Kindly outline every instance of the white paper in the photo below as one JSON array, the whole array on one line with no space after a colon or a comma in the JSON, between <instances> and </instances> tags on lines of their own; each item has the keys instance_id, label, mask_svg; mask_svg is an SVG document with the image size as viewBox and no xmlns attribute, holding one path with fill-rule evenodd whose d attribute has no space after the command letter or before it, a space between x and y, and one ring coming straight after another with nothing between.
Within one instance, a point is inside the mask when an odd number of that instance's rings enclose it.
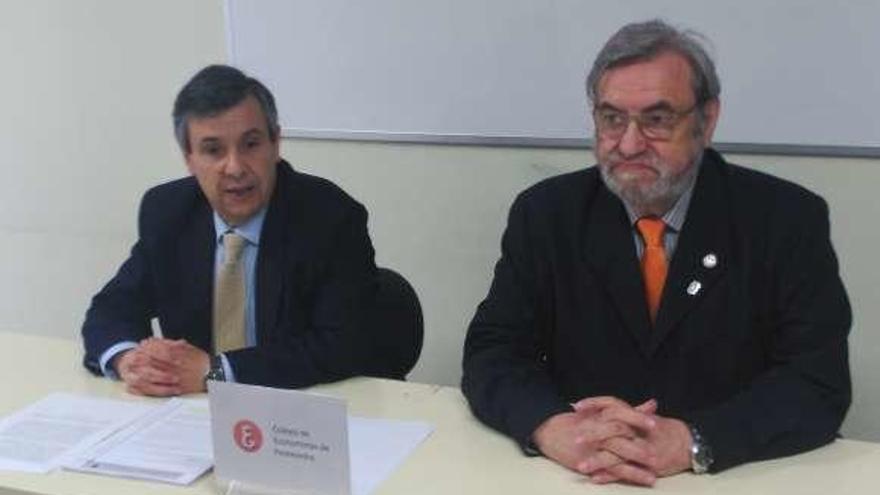
<instances>
[{"instance_id":1,"label":"white paper","mask_svg":"<svg viewBox=\"0 0 880 495\"><path fill-rule=\"evenodd\" d=\"M374 491L378 485L393 473L433 431L433 427L428 423L417 421L406 421L353 417L348 417L349 449L351 461L351 477L352 495L367 495Z\"/></svg>"},{"instance_id":2,"label":"white paper","mask_svg":"<svg viewBox=\"0 0 880 495\"><path fill-rule=\"evenodd\" d=\"M206 400L174 399L162 404L103 399L57 393L0 420L0 468L44 473L61 466L79 471L181 484L191 483L212 466L211 416ZM353 495L367 495L392 474L432 431L432 426L423 422L350 417L344 415L344 401L295 391L295 402L305 401L305 407L288 407L292 391L274 391L260 387L247 387L258 389L258 394L269 392L272 400L246 400L233 402L234 406L221 408L220 416L228 415L237 422L241 417L238 405L247 404L257 420L269 426L264 429L266 448L293 451L292 444L281 443L292 438L293 426L299 425L301 432L309 431L314 437L301 439L306 443L319 440L332 448L319 455L326 456L340 445L347 446L341 450L345 465L350 465L347 475ZM317 418L319 425L303 423L305 417ZM328 476L338 484L339 476Z\"/></svg>"},{"instance_id":3,"label":"white paper","mask_svg":"<svg viewBox=\"0 0 880 495\"><path fill-rule=\"evenodd\" d=\"M348 427L351 485L351 495L369 495L400 466L433 431L433 427L428 423L417 421L406 421L366 418L349 416L347 419ZM292 493L283 487L258 486L252 483L231 482L230 495L286 495Z\"/></svg>"},{"instance_id":4,"label":"white paper","mask_svg":"<svg viewBox=\"0 0 880 495\"><path fill-rule=\"evenodd\" d=\"M87 397L64 393L55 393L0 420L0 470L10 470L46 473L58 467L69 457L118 431L139 416L156 406L148 404Z\"/></svg>"},{"instance_id":5,"label":"white paper","mask_svg":"<svg viewBox=\"0 0 880 495\"><path fill-rule=\"evenodd\" d=\"M178 484L189 484L211 468L213 463L210 427L210 415L207 400L173 399L135 421L124 430L96 445L65 464L66 468L79 471Z\"/></svg>"}]
</instances>

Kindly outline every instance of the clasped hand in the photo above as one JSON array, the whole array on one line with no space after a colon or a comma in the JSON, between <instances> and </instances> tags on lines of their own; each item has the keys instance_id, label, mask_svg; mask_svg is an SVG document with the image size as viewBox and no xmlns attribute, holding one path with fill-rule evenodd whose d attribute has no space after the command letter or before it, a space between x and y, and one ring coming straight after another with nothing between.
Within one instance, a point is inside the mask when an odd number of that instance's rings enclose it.
<instances>
[{"instance_id":1,"label":"clasped hand","mask_svg":"<svg viewBox=\"0 0 880 495\"><path fill-rule=\"evenodd\" d=\"M634 407L619 399L612 397L594 397L584 399L573 405L575 411L552 416L540 425L533 435L533 440L544 455L562 465L586 475L595 483L622 482L652 487L657 478L670 475L687 470L690 466L690 454L691 438L689 430L682 421L657 415L657 402L653 399Z\"/></svg>"},{"instance_id":2,"label":"clasped hand","mask_svg":"<svg viewBox=\"0 0 880 495\"><path fill-rule=\"evenodd\" d=\"M127 391L136 395L170 396L204 391L204 377L209 367L210 359L206 352L183 340L174 340L151 337L140 342L136 348L124 352L113 360L113 365L121 380L125 382Z\"/></svg>"}]
</instances>

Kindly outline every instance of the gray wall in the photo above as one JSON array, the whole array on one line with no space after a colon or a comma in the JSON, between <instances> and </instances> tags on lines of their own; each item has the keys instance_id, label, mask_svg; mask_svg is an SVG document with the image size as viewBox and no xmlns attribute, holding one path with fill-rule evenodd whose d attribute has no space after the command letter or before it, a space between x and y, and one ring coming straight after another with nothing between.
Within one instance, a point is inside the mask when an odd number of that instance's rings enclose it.
<instances>
[{"instance_id":1,"label":"gray wall","mask_svg":"<svg viewBox=\"0 0 880 495\"><path fill-rule=\"evenodd\" d=\"M0 329L76 338L89 297L112 275L134 241L136 208L143 190L160 181L186 174L173 140L169 115L172 99L179 86L201 65L225 59L222 1L218 0L97 1L7 0L0 4L0 60L4 60L4 76L0 81L4 118L0 119L0 214ZM467 321L487 290L509 204L517 192L541 178L593 162L587 151L288 140L283 143L283 154L300 169L333 179L367 206L379 263L399 270L410 279L421 296L426 318L426 345L412 380L456 385L460 375L461 346ZM855 312L851 348L856 397L843 432L849 437L880 440L880 370L880 306L874 287L880 280L872 255L880 237L873 227L880 202L873 185L880 182L880 160L733 156L732 160L795 180L824 195L831 205L833 235Z\"/></svg>"}]
</instances>

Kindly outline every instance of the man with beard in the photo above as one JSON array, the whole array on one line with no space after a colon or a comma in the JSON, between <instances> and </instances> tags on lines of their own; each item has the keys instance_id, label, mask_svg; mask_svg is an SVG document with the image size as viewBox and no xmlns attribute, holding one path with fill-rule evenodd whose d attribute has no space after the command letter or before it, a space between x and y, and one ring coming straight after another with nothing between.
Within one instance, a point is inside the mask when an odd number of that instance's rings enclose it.
<instances>
[{"instance_id":1,"label":"man with beard","mask_svg":"<svg viewBox=\"0 0 880 495\"><path fill-rule=\"evenodd\" d=\"M820 197L794 184L728 163L709 145L720 113L720 87L714 65L695 34L677 30L659 20L627 25L607 40L586 81L595 127L596 167L544 180L521 194L512 206L492 287L470 324L465 346L462 388L478 418L515 439L527 453L541 454L600 483L619 481L652 486L657 478L685 471L714 472L745 462L797 453L833 441L849 405L851 393L847 349L851 312L830 241L827 206Z\"/></svg>"}]
</instances>

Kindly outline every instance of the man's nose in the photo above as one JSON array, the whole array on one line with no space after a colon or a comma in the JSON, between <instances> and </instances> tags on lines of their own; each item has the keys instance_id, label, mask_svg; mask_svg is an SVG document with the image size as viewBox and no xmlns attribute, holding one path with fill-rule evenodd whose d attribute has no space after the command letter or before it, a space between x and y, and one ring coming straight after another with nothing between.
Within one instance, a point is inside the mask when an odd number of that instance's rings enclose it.
<instances>
[{"instance_id":1,"label":"man's nose","mask_svg":"<svg viewBox=\"0 0 880 495\"><path fill-rule=\"evenodd\" d=\"M245 174L246 166L244 162L244 157L236 151L232 151L229 155L223 170L224 174L230 176L238 178Z\"/></svg>"},{"instance_id":2,"label":"man's nose","mask_svg":"<svg viewBox=\"0 0 880 495\"><path fill-rule=\"evenodd\" d=\"M647 140L638 124L637 120L630 119L624 132L619 139L618 146L619 151L625 156L633 156L642 153L646 148L647 144Z\"/></svg>"}]
</instances>

